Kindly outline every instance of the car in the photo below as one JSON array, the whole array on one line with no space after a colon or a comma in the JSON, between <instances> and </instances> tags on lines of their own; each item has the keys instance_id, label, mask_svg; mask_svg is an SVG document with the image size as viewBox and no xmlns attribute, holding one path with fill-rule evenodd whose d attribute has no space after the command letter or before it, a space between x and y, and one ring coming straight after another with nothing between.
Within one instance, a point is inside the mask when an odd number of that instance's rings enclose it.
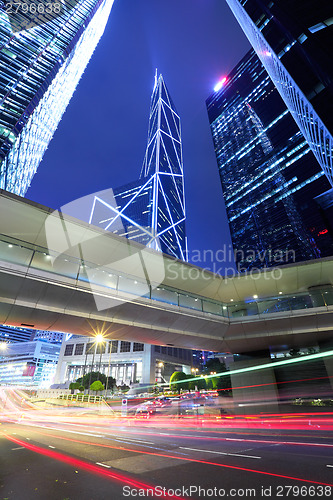
<instances>
[{"instance_id":1,"label":"car","mask_svg":"<svg viewBox=\"0 0 333 500\"><path fill-rule=\"evenodd\" d=\"M168 397L160 396L154 400L154 404L157 406L167 406L171 405L171 399Z\"/></svg>"},{"instance_id":2,"label":"car","mask_svg":"<svg viewBox=\"0 0 333 500\"><path fill-rule=\"evenodd\" d=\"M156 413L156 411L154 407L152 405L148 406L144 405L146 406L142 406L138 407L135 413L135 417L140 418L149 418Z\"/></svg>"}]
</instances>

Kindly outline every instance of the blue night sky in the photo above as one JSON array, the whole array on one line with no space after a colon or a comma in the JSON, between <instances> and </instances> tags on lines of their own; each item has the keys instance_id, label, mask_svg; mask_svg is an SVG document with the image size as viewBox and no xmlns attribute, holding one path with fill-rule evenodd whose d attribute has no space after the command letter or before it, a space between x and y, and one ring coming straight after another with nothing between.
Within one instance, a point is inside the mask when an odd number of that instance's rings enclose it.
<instances>
[{"instance_id":1,"label":"blue night sky","mask_svg":"<svg viewBox=\"0 0 333 500\"><path fill-rule=\"evenodd\" d=\"M224 0L115 0L105 32L82 78L33 180L26 197L55 209L79 197L136 180L140 173L146 146L150 97L152 91L155 69L162 73L182 122L182 131L187 211L187 231L190 256L207 249L215 251L230 243L230 239L217 167L205 104L216 82L234 67L251 47ZM212 267L208 260L204 266Z\"/></svg>"}]
</instances>

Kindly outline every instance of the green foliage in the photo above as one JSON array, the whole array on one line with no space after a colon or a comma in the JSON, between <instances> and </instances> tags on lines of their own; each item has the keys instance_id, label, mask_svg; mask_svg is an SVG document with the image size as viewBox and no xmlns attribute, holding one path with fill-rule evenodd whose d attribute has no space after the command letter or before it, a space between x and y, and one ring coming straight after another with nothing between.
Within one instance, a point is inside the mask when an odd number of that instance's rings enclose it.
<instances>
[{"instance_id":1,"label":"green foliage","mask_svg":"<svg viewBox=\"0 0 333 500\"><path fill-rule=\"evenodd\" d=\"M206 381L207 380L203 377L200 377L195 380L191 380L188 382L189 386L189 390L195 390L197 387L197 390L205 390L207 386ZM191 374L188 378L194 378Z\"/></svg>"},{"instance_id":2,"label":"green foliage","mask_svg":"<svg viewBox=\"0 0 333 500\"><path fill-rule=\"evenodd\" d=\"M69 389L72 390L79 389L80 385L78 382L71 382L69 386Z\"/></svg>"},{"instance_id":3,"label":"green foliage","mask_svg":"<svg viewBox=\"0 0 333 500\"><path fill-rule=\"evenodd\" d=\"M76 382L83 386L85 389L89 389L90 384L94 383L93 382L98 380L102 382L105 386L108 385L108 389L112 389L114 388L116 384L116 380L112 377L108 377L108 384L105 383L107 383L107 379L106 375L99 372L89 372L84 375L84 377L82 377L78 378Z\"/></svg>"},{"instance_id":4,"label":"green foliage","mask_svg":"<svg viewBox=\"0 0 333 500\"><path fill-rule=\"evenodd\" d=\"M298 348L293 348L289 351L289 355L292 357L296 357L301 355L300 349Z\"/></svg>"},{"instance_id":5,"label":"green foliage","mask_svg":"<svg viewBox=\"0 0 333 500\"><path fill-rule=\"evenodd\" d=\"M150 386L148 389L148 392L155 395L159 394L160 391L158 386L157 385L156 383L154 386Z\"/></svg>"},{"instance_id":6,"label":"green foliage","mask_svg":"<svg viewBox=\"0 0 333 500\"><path fill-rule=\"evenodd\" d=\"M79 389L80 393L83 393L85 388L83 385L79 384L78 391Z\"/></svg>"},{"instance_id":7,"label":"green foliage","mask_svg":"<svg viewBox=\"0 0 333 500\"><path fill-rule=\"evenodd\" d=\"M207 389L222 390L227 390L231 389L231 379L229 374L227 375L206 378L206 384ZM224 363L221 363L218 358L213 358L208 360L203 371L203 375L209 375L213 372L216 372L216 374L224 373L228 372Z\"/></svg>"},{"instance_id":8,"label":"green foliage","mask_svg":"<svg viewBox=\"0 0 333 500\"><path fill-rule=\"evenodd\" d=\"M118 386L118 390L119 388L122 392L126 392L131 388L125 384L124 384L120 386Z\"/></svg>"},{"instance_id":9,"label":"green foliage","mask_svg":"<svg viewBox=\"0 0 333 500\"><path fill-rule=\"evenodd\" d=\"M170 389L173 391L177 391L179 394L181 389L186 390L190 389L189 388L189 382L186 381L188 377L185 373L180 371L176 371L171 375L170 380Z\"/></svg>"},{"instance_id":10,"label":"green foliage","mask_svg":"<svg viewBox=\"0 0 333 500\"><path fill-rule=\"evenodd\" d=\"M105 387L100 380L95 380L90 386L90 390L94 391L96 392L105 390Z\"/></svg>"},{"instance_id":11,"label":"green foliage","mask_svg":"<svg viewBox=\"0 0 333 500\"><path fill-rule=\"evenodd\" d=\"M71 382L69 386L70 391L71 389L71 394L74 394L74 391L80 388L80 384L77 382Z\"/></svg>"},{"instance_id":12,"label":"green foliage","mask_svg":"<svg viewBox=\"0 0 333 500\"><path fill-rule=\"evenodd\" d=\"M325 406L324 400L323 402L321 399L316 399L314 400L313 400L311 404L314 406Z\"/></svg>"}]
</instances>

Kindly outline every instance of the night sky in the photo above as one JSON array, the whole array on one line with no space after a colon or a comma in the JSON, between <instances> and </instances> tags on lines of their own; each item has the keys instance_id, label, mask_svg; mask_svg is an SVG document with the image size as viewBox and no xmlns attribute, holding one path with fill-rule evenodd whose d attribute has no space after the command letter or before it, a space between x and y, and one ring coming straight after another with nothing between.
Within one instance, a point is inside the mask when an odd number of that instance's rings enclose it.
<instances>
[{"instance_id":1,"label":"night sky","mask_svg":"<svg viewBox=\"0 0 333 500\"><path fill-rule=\"evenodd\" d=\"M138 179L144 157L147 135L150 98L153 87L155 68L162 74L182 121L182 131L187 211L187 229L190 257L206 249L216 250L231 244L205 103L218 80L232 70L250 48L249 43L224 0L115 0L105 32L81 80L25 197L55 209L75 199L96 191L115 187ZM209 259L204 266L212 267Z\"/></svg>"}]
</instances>

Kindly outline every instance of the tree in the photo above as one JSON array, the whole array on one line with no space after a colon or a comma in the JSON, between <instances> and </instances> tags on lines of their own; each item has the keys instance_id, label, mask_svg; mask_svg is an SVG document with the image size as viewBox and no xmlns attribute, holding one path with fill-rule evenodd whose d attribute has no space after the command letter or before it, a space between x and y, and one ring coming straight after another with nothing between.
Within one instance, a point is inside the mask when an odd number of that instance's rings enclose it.
<instances>
[{"instance_id":1,"label":"tree","mask_svg":"<svg viewBox=\"0 0 333 500\"><path fill-rule=\"evenodd\" d=\"M200 376L201 377L196 377L195 376L196 380L191 380L188 382L189 386L189 390L202 390L206 389L207 385L206 384L206 380L205 378ZM190 379L194 378L193 375L189 375L188 378Z\"/></svg>"},{"instance_id":2,"label":"tree","mask_svg":"<svg viewBox=\"0 0 333 500\"><path fill-rule=\"evenodd\" d=\"M189 386L189 382L186 381L188 377L184 372L180 371L176 371L171 375L170 380L170 389L174 391L176 390L179 394L181 389L188 390Z\"/></svg>"},{"instance_id":3,"label":"tree","mask_svg":"<svg viewBox=\"0 0 333 500\"><path fill-rule=\"evenodd\" d=\"M99 380L100 382L106 386L107 380L107 379L106 375L100 372L89 372L84 375L84 376L77 379L77 382L82 385L85 389L88 389L91 384L95 381ZM113 388L116 384L116 380L112 377L108 377L108 389L113 389Z\"/></svg>"},{"instance_id":4,"label":"tree","mask_svg":"<svg viewBox=\"0 0 333 500\"><path fill-rule=\"evenodd\" d=\"M289 351L289 355L292 357L296 357L301 355L300 349L298 348L293 348Z\"/></svg>"},{"instance_id":5,"label":"tree","mask_svg":"<svg viewBox=\"0 0 333 500\"><path fill-rule=\"evenodd\" d=\"M99 380L95 380L90 386L90 390L97 392L105 390L105 388L101 381Z\"/></svg>"},{"instance_id":6,"label":"tree","mask_svg":"<svg viewBox=\"0 0 333 500\"><path fill-rule=\"evenodd\" d=\"M227 390L231 389L231 383L230 374L221 376L211 377L207 380L207 388L211 388L219 390ZM218 358L213 358L208 360L204 368L203 373L206 375L211 375L212 373L221 374L228 372L228 371L224 363L221 363Z\"/></svg>"},{"instance_id":7,"label":"tree","mask_svg":"<svg viewBox=\"0 0 333 500\"><path fill-rule=\"evenodd\" d=\"M71 389L71 394L74 394L74 391L80 388L80 384L77 382L71 382L69 386L70 391Z\"/></svg>"}]
</instances>

